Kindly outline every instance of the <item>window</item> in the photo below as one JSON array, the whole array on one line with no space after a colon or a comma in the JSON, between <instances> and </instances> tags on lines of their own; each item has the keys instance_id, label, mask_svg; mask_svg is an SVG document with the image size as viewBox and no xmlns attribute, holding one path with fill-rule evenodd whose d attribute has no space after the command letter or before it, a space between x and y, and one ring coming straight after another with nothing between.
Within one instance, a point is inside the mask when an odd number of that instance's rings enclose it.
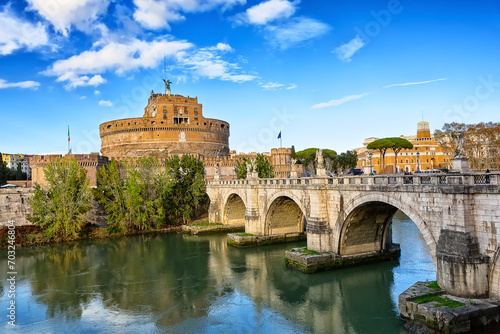
<instances>
[{"instance_id":1,"label":"window","mask_svg":"<svg viewBox=\"0 0 500 334\"><path fill-rule=\"evenodd\" d=\"M195 114L198 113L197 108L194 108L194 112Z\"/></svg>"},{"instance_id":2,"label":"window","mask_svg":"<svg viewBox=\"0 0 500 334\"><path fill-rule=\"evenodd\" d=\"M166 106L163 106L163 111L166 112L167 108L166 110Z\"/></svg>"},{"instance_id":3,"label":"window","mask_svg":"<svg viewBox=\"0 0 500 334\"><path fill-rule=\"evenodd\" d=\"M189 124L189 118L187 117L173 117L173 121L174 125L183 124Z\"/></svg>"},{"instance_id":4,"label":"window","mask_svg":"<svg viewBox=\"0 0 500 334\"><path fill-rule=\"evenodd\" d=\"M163 113L163 119L167 119L167 114L165 113Z\"/></svg>"},{"instance_id":5,"label":"window","mask_svg":"<svg viewBox=\"0 0 500 334\"><path fill-rule=\"evenodd\" d=\"M174 107L174 112L177 112L177 106Z\"/></svg>"},{"instance_id":6,"label":"window","mask_svg":"<svg viewBox=\"0 0 500 334\"><path fill-rule=\"evenodd\" d=\"M184 109L184 113L187 114L188 114L188 109L186 106Z\"/></svg>"},{"instance_id":7,"label":"window","mask_svg":"<svg viewBox=\"0 0 500 334\"><path fill-rule=\"evenodd\" d=\"M151 124L155 124L155 121L151 121Z\"/></svg>"}]
</instances>

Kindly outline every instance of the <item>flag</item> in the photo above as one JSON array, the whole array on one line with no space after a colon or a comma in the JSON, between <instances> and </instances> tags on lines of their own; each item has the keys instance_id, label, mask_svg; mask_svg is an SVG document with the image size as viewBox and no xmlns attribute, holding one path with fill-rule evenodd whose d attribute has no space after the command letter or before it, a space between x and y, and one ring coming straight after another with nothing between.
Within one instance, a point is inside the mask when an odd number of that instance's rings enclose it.
<instances>
[{"instance_id":1,"label":"flag","mask_svg":"<svg viewBox=\"0 0 500 334\"><path fill-rule=\"evenodd\" d=\"M70 133L69 124L68 127L68 142L70 142Z\"/></svg>"},{"instance_id":2,"label":"flag","mask_svg":"<svg viewBox=\"0 0 500 334\"><path fill-rule=\"evenodd\" d=\"M281 137L281 130L277 138L278 139L282 138Z\"/></svg>"}]
</instances>

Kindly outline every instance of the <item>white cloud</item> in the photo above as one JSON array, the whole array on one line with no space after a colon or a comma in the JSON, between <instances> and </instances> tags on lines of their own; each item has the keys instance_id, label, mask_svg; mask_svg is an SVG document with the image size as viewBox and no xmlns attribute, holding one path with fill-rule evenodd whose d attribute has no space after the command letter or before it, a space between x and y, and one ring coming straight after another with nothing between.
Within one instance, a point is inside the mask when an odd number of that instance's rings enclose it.
<instances>
[{"instance_id":1,"label":"white cloud","mask_svg":"<svg viewBox=\"0 0 500 334\"><path fill-rule=\"evenodd\" d=\"M81 95L80 100L83 100L87 98L86 96L82 96Z\"/></svg>"},{"instance_id":2,"label":"white cloud","mask_svg":"<svg viewBox=\"0 0 500 334\"><path fill-rule=\"evenodd\" d=\"M7 82L6 80L0 79L0 89L15 88L32 89L37 90L40 85L40 83L35 81L31 81L13 82Z\"/></svg>"},{"instance_id":3,"label":"white cloud","mask_svg":"<svg viewBox=\"0 0 500 334\"><path fill-rule=\"evenodd\" d=\"M264 25L276 20L280 19L289 18L294 14L296 10L296 6L297 2L293 3L286 0L268 0L252 7L247 9L244 13L237 14L235 18L237 23L244 24Z\"/></svg>"},{"instance_id":4,"label":"white cloud","mask_svg":"<svg viewBox=\"0 0 500 334\"><path fill-rule=\"evenodd\" d=\"M339 59L345 62L349 62L351 61L351 57L365 45L364 41L358 36L357 36L347 43L340 46L336 48L332 53L336 53Z\"/></svg>"},{"instance_id":5,"label":"white cloud","mask_svg":"<svg viewBox=\"0 0 500 334\"><path fill-rule=\"evenodd\" d=\"M57 81L66 83L66 88L70 89L81 86L97 86L107 81L100 75L106 72L113 71L120 76L130 71L145 68L155 68L162 62L164 56L176 62L176 67L197 77L205 77L211 79L218 79L226 81L241 82L253 80L256 76L242 73L238 65L222 59L222 55L233 49L227 44L219 43L215 46L197 49L190 43L186 41L170 41L162 39L149 42L134 39L126 43L111 42L96 49L82 52L67 59L58 60L42 74L57 77Z\"/></svg>"},{"instance_id":6,"label":"white cloud","mask_svg":"<svg viewBox=\"0 0 500 334\"><path fill-rule=\"evenodd\" d=\"M223 43L216 43L218 44L214 47L209 48L212 50L217 50L225 52L232 52L234 51L229 44Z\"/></svg>"},{"instance_id":7,"label":"white cloud","mask_svg":"<svg viewBox=\"0 0 500 334\"><path fill-rule=\"evenodd\" d=\"M133 1L136 8L133 15L134 19L145 28L154 30L163 28L170 29L170 23L186 20L182 12L189 13L204 12L219 7L224 11L231 8L236 5L245 3L245 0L169 0L165 1L159 0L135 0Z\"/></svg>"},{"instance_id":8,"label":"white cloud","mask_svg":"<svg viewBox=\"0 0 500 334\"><path fill-rule=\"evenodd\" d=\"M237 64L221 59L220 53L224 53L216 48L211 47L209 48L203 48L196 51L189 55L185 54L178 59L179 64L192 73L196 77L205 77L211 79L217 79L225 81L240 82L244 82L253 80L258 78L254 75L237 73L240 67Z\"/></svg>"},{"instance_id":9,"label":"white cloud","mask_svg":"<svg viewBox=\"0 0 500 334\"><path fill-rule=\"evenodd\" d=\"M107 100L100 100L99 103L100 106L104 106L109 107L113 106L113 103L111 101Z\"/></svg>"},{"instance_id":10,"label":"white cloud","mask_svg":"<svg viewBox=\"0 0 500 334\"><path fill-rule=\"evenodd\" d=\"M98 90L94 90L94 95L99 95L102 93Z\"/></svg>"},{"instance_id":11,"label":"white cloud","mask_svg":"<svg viewBox=\"0 0 500 334\"><path fill-rule=\"evenodd\" d=\"M7 7L3 12L0 12L0 25L1 29L0 38L0 55L8 55L19 49L24 48L30 50L49 44L49 38L44 25L39 22L35 25L29 22L19 19L9 12Z\"/></svg>"},{"instance_id":12,"label":"white cloud","mask_svg":"<svg viewBox=\"0 0 500 334\"><path fill-rule=\"evenodd\" d=\"M285 24L278 26L266 26L265 30L266 34L266 38L270 41L272 45L281 49L286 49L311 39L316 38L324 34L330 30L330 27L326 24L314 19L302 17L294 18Z\"/></svg>"},{"instance_id":13,"label":"white cloud","mask_svg":"<svg viewBox=\"0 0 500 334\"><path fill-rule=\"evenodd\" d=\"M449 78L441 78L439 79L431 80L419 82L412 82L396 84L392 84L384 87L385 88L397 86L402 86L417 85L429 83L446 80Z\"/></svg>"},{"instance_id":14,"label":"white cloud","mask_svg":"<svg viewBox=\"0 0 500 334\"><path fill-rule=\"evenodd\" d=\"M285 89L290 90L295 89L299 87L295 84L291 84Z\"/></svg>"},{"instance_id":15,"label":"white cloud","mask_svg":"<svg viewBox=\"0 0 500 334\"><path fill-rule=\"evenodd\" d=\"M126 44L116 42L112 42L96 50L85 51L78 55L75 55L67 59L57 61L43 73L50 76L58 76L57 81L63 82L67 82L66 88L72 88L80 86L96 86L106 81L99 74L109 71L114 71L118 74L122 74L128 71L143 68L154 68L162 61L164 56L173 58L180 57L182 51L191 48L193 44L183 41L176 41L158 40L149 42L133 39Z\"/></svg>"},{"instance_id":16,"label":"white cloud","mask_svg":"<svg viewBox=\"0 0 500 334\"><path fill-rule=\"evenodd\" d=\"M259 85L265 89L268 90L274 90L283 86L284 85L277 82L269 82L267 83L260 83Z\"/></svg>"},{"instance_id":17,"label":"white cloud","mask_svg":"<svg viewBox=\"0 0 500 334\"><path fill-rule=\"evenodd\" d=\"M87 31L92 24L102 15L106 13L110 0L59 0L55 1L39 0L27 0L30 6L30 10L36 11L44 18L50 22L54 26L55 30L61 32L64 36L68 36L68 33L72 26L75 26L78 30Z\"/></svg>"},{"instance_id":18,"label":"white cloud","mask_svg":"<svg viewBox=\"0 0 500 334\"><path fill-rule=\"evenodd\" d=\"M333 106L338 106L344 103L354 100L359 99L369 94L370 93L362 93L364 94L346 96L339 99L330 100L330 101L317 104L316 104L311 107L312 109L316 109L328 107Z\"/></svg>"}]
</instances>

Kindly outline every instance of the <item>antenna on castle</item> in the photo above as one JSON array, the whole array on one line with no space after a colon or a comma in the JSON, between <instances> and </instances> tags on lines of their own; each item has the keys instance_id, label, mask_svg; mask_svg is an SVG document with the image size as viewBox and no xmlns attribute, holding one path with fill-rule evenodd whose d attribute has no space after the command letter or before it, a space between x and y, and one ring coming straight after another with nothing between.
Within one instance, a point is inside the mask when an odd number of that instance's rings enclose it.
<instances>
[{"instance_id":1,"label":"antenna on castle","mask_svg":"<svg viewBox=\"0 0 500 334\"><path fill-rule=\"evenodd\" d=\"M165 94L169 96L171 95L171 91L170 86L172 83L171 81L166 79L166 66L165 55L164 57L164 76L163 80L165 84Z\"/></svg>"}]
</instances>

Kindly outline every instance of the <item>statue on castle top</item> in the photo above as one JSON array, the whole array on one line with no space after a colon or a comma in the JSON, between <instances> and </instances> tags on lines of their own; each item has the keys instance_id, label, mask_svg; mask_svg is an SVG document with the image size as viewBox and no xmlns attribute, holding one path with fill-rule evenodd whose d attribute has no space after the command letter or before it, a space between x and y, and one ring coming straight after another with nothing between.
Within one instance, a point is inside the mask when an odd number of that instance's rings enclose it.
<instances>
[{"instance_id":1,"label":"statue on castle top","mask_svg":"<svg viewBox=\"0 0 500 334\"><path fill-rule=\"evenodd\" d=\"M161 79L164 81L165 85L165 91L168 92L171 90L170 85L173 83L169 80Z\"/></svg>"},{"instance_id":2,"label":"statue on castle top","mask_svg":"<svg viewBox=\"0 0 500 334\"><path fill-rule=\"evenodd\" d=\"M457 131L453 133L453 139L455 143L456 149L455 147L454 158L461 158L466 157L464 148L465 146L465 131Z\"/></svg>"},{"instance_id":3,"label":"statue on castle top","mask_svg":"<svg viewBox=\"0 0 500 334\"><path fill-rule=\"evenodd\" d=\"M315 159L317 164L317 168L319 169L323 169L325 168L324 163L324 161L322 149L318 149L320 150L316 151L316 157Z\"/></svg>"}]
</instances>

